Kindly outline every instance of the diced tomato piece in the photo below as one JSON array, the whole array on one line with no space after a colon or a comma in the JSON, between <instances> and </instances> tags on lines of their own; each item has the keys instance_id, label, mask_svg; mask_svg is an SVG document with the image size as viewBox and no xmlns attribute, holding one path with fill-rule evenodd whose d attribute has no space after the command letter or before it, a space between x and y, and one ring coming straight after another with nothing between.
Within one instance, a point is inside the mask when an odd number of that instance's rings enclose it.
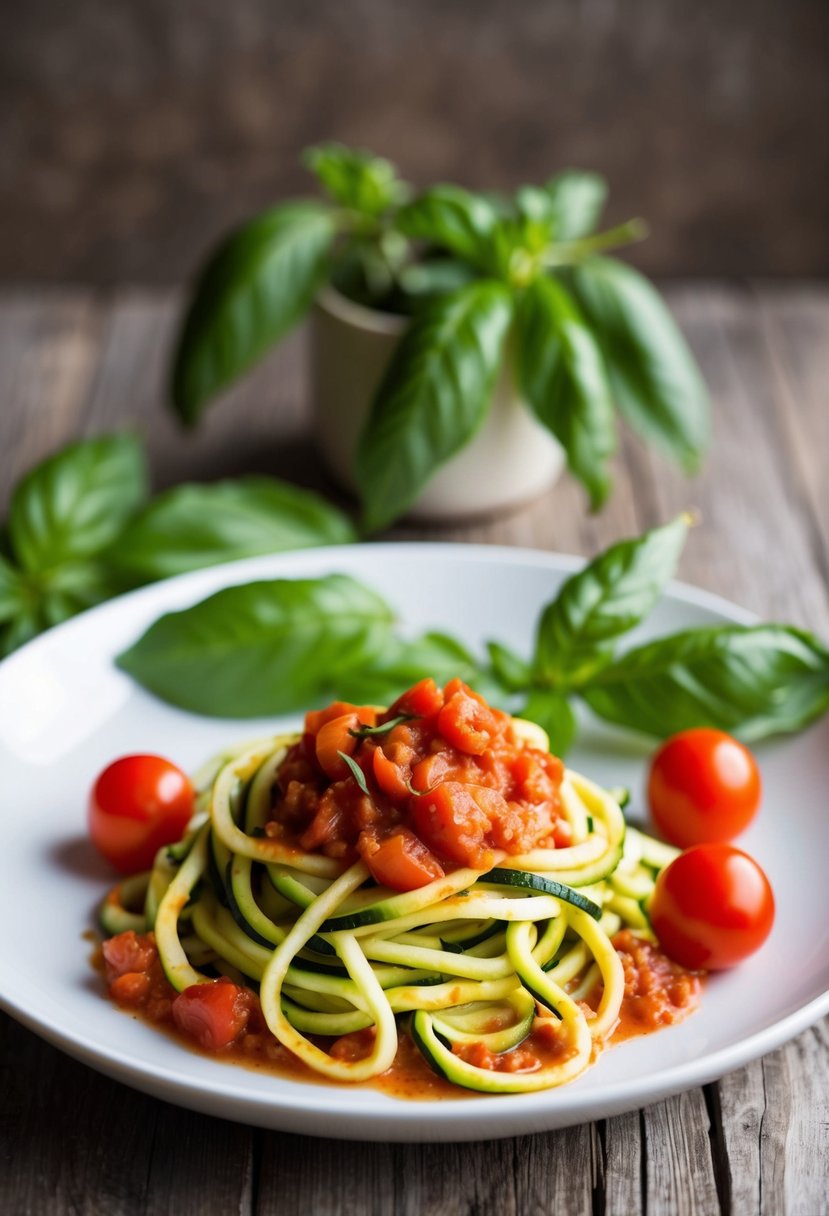
<instances>
[{"instance_id":1,"label":"diced tomato piece","mask_svg":"<svg viewBox=\"0 0 829 1216\"><path fill-rule=\"evenodd\" d=\"M192 1038L206 1050L220 1050L234 1043L246 1026L250 1014L251 1004L248 993L226 978L215 981L190 986L178 995L172 1004L172 1016L177 1027Z\"/></svg>"},{"instance_id":2,"label":"diced tomato piece","mask_svg":"<svg viewBox=\"0 0 829 1216\"><path fill-rule=\"evenodd\" d=\"M349 773L348 766L339 754L341 752L349 756L354 755L359 740L349 732L358 730L362 722L358 712L350 712L330 719L322 725L316 735L315 748L316 759L324 773L333 781L343 780Z\"/></svg>"},{"instance_id":3,"label":"diced tomato piece","mask_svg":"<svg viewBox=\"0 0 829 1216\"><path fill-rule=\"evenodd\" d=\"M308 712L305 717L305 732L315 736L325 724L335 718L348 714L356 714L363 725L376 725L377 712L372 706L357 706L350 703L336 701L322 709Z\"/></svg>"},{"instance_id":4,"label":"diced tomato piece","mask_svg":"<svg viewBox=\"0 0 829 1216\"><path fill-rule=\"evenodd\" d=\"M366 860L372 875L378 883L398 891L407 891L417 889L444 876L444 870L434 855L412 832L402 829L381 842Z\"/></svg>"},{"instance_id":5,"label":"diced tomato piece","mask_svg":"<svg viewBox=\"0 0 829 1216\"><path fill-rule=\"evenodd\" d=\"M139 935L132 930L128 930L104 942L102 948L106 969L107 980L110 985L119 977L129 973L148 972L157 957L157 952L154 939L151 935Z\"/></svg>"},{"instance_id":6,"label":"diced tomato piece","mask_svg":"<svg viewBox=\"0 0 829 1216\"><path fill-rule=\"evenodd\" d=\"M472 755L481 755L486 751L498 729L498 723L493 712L483 699L458 681L460 687L448 697L438 716L437 727L444 739L460 751ZM447 693L455 682L447 686Z\"/></svg>"},{"instance_id":7,"label":"diced tomato piece","mask_svg":"<svg viewBox=\"0 0 829 1216\"><path fill-rule=\"evenodd\" d=\"M396 800L401 800L409 796L409 791L406 784L407 778L406 771L387 757L381 747L377 747L373 754L372 761L374 776L380 789L390 797Z\"/></svg>"},{"instance_id":8,"label":"diced tomato piece","mask_svg":"<svg viewBox=\"0 0 829 1216\"><path fill-rule=\"evenodd\" d=\"M152 983L150 975L146 972L128 972L119 976L110 983L109 990L111 996L119 1005L134 1006L140 1006L148 997Z\"/></svg>"},{"instance_id":9,"label":"diced tomato piece","mask_svg":"<svg viewBox=\"0 0 829 1216\"><path fill-rule=\"evenodd\" d=\"M492 852L485 843L493 818L506 811L505 799L497 791L484 787L455 782L444 782L435 789L412 799L411 811L417 833L438 856L465 865L484 869L492 864Z\"/></svg>"},{"instance_id":10,"label":"diced tomato piece","mask_svg":"<svg viewBox=\"0 0 829 1216\"><path fill-rule=\"evenodd\" d=\"M405 713L425 718L433 716L439 712L444 703L444 696L441 690L432 678L425 678L417 683L397 700L388 712L390 717Z\"/></svg>"}]
</instances>

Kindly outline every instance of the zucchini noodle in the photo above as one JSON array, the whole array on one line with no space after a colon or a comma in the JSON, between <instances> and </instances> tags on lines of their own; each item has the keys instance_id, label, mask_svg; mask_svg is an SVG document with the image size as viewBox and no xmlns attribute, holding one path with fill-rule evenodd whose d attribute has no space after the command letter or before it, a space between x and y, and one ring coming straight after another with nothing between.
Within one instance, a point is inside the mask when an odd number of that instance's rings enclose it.
<instances>
[{"instance_id":1,"label":"zucchini noodle","mask_svg":"<svg viewBox=\"0 0 829 1216\"><path fill-rule=\"evenodd\" d=\"M177 992L223 975L258 991L264 1020L277 1040L315 1072L337 1082L367 1081L392 1067L400 1033L408 1033L434 1070L461 1087L489 1093L530 1092L558 1086L582 1074L617 1024L625 988L624 968L610 938L623 926L650 938L645 907L657 875L676 853L626 825L617 798L576 772L565 771L560 801L573 843L511 856L499 852L489 870L457 869L417 889L400 893L375 885L364 862L349 865L320 854L306 852L266 836L276 772L295 736L277 736L225 753L199 770L195 816L182 842L160 851L151 874L125 880L108 895L100 912L106 933L152 929L165 977ZM529 1068L502 1066L532 1033L555 1048ZM367 1031L368 1053L357 1059L340 1058L319 1041ZM549 748L543 730L519 721L515 733L530 747ZM487 1067L476 1063L472 1047L490 1053Z\"/></svg>"}]
</instances>

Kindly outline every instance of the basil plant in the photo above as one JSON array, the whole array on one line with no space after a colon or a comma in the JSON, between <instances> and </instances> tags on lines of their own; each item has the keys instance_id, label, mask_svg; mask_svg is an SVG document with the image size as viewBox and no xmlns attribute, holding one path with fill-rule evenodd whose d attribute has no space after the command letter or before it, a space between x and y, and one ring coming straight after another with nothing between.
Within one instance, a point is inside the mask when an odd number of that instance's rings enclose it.
<instances>
[{"instance_id":1,"label":"basil plant","mask_svg":"<svg viewBox=\"0 0 829 1216\"><path fill-rule=\"evenodd\" d=\"M638 220L597 232L607 189L601 176L569 169L541 186L522 186L511 198L471 192L455 185L438 185L415 194L387 160L335 145L311 149L305 157L326 198L285 203L251 219L219 244L197 279L180 330L172 371L172 403L184 422L195 423L207 403L269 350L307 311L324 281L361 305L411 318L375 396L355 457L365 528L371 532L390 523L410 506L433 472L470 441L485 417L507 344L525 404L563 446L571 472L583 483L593 508L600 508L610 489L608 463L616 444L616 413L691 473L697 468L709 434L709 405L705 387L690 351L657 291L640 273L606 252L646 235Z\"/></svg>"}]
</instances>

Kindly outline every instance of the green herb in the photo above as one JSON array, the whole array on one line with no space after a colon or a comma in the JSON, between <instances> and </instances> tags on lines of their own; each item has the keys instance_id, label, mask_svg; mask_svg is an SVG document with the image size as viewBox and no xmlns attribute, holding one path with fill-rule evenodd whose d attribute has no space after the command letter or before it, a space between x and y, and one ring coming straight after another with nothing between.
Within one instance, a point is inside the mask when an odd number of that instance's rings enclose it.
<instances>
[{"instance_id":1,"label":"green herb","mask_svg":"<svg viewBox=\"0 0 829 1216\"><path fill-rule=\"evenodd\" d=\"M496 380L507 359L530 409L564 447L570 468L598 508L611 490L608 462L616 443L615 406L644 437L659 444L688 470L697 467L708 436L709 400L692 356L657 292L637 271L601 254L647 235L642 221L632 220L605 231L595 232L608 191L599 175L570 169L541 186L523 185L508 199L443 184L413 194L389 161L334 144L311 149L304 159L327 197L325 201L289 202L249 221L221 244L196 282L183 322L171 375L172 403L184 422L196 421L207 402L240 375L307 312L316 290L327 280L359 304L411 319L371 406L354 462L367 530L383 528L410 506L435 471L471 440L487 413Z\"/></svg>"},{"instance_id":2,"label":"green herb","mask_svg":"<svg viewBox=\"0 0 829 1216\"><path fill-rule=\"evenodd\" d=\"M396 716L384 723L379 725L373 726L362 725L359 729L353 730L349 730L349 735L357 739L371 738L387 734L397 726L415 719L417 715L407 714L404 713Z\"/></svg>"},{"instance_id":3,"label":"green herb","mask_svg":"<svg viewBox=\"0 0 829 1216\"><path fill-rule=\"evenodd\" d=\"M308 546L344 543L356 538L346 517L315 495L270 478L254 477L208 485L183 485L146 504L146 474L142 447L134 436L117 434L71 444L32 469L13 491L0 557L0 658L46 629L126 589L157 579L237 558Z\"/></svg>"},{"instance_id":4,"label":"green herb","mask_svg":"<svg viewBox=\"0 0 829 1216\"><path fill-rule=\"evenodd\" d=\"M566 580L540 616L533 659L528 663L497 642L488 644L489 662L479 661L459 642L444 633L405 640L394 631L391 609L373 592L341 574L314 580L278 580L228 588L191 608L162 618L118 662L147 688L173 703L201 713L240 717L296 711L334 697L389 704L417 679L432 675L440 684L457 675L504 707L530 717L548 732L554 752L565 755L579 727L573 701L578 696L600 717L624 727L662 737L691 726L712 725L750 741L801 729L829 709L829 650L805 631L781 625L739 626L693 629L617 654L618 640L645 618L674 569L689 525L684 515L666 526L613 546ZM361 737L391 729L397 720L353 733Z\"/></svg>"},{"instance_id":5,"label":"green herb","mask_svg":"<svg viewBox=\"0 0 829 1216\"><path fill-rule=\"evenodd\" d=\"M425 790L419 790L414 787L412 783L411 777L408 777L405 783L406 789L408 790L409 794L415 797L421 797L431 792L433 786Z\"/></svg>"},{"instance_id":6,"label":"green herb","mask_svg":"<svg viewBox=\"0 0 829 1216\"><path fill-rule=\"evenodd\" d=\"M362 669L389 644L393 616L384 601L368 588L341 574L319 579L271 580L227 588L186 610L161 617L132 648L118 658L119 666L140 680L143 685L167 701L194 712L225 717L254 717L284 713L332 698L351 673Z\"/></svg>"},{"instance_id":7,"label":"green herb","mask_svg":"<svg viewBox=\"0 0 829 1216\"><path fill-rule=\"evenodd\" d=\"M337 754L345 763L350 771L361 791L367 796L371 797L366 781L365 776L361 768L353 758L344 752L338 750Z\"/></svg>"}]
</instances>

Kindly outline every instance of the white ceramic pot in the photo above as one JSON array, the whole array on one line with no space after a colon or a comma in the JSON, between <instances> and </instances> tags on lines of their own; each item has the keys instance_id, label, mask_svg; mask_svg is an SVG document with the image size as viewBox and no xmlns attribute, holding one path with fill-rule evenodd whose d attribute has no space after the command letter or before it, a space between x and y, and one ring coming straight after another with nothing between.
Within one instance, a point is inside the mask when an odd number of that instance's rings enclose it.
<instances>
[{"instance_id":1,"label":"white ceramic pot","mask_svg":"<svg viewBox=\"0 0 829 1216\"><path fill-rule=\"evenodd\" d=\"M555 481L565 462L561 446L531 415L516 390L511 361L507 359L494 391L492 404L484 424L470 443L436 472L408 513L410 518L453 521L490 514L535 498ZM320 292L313 312L311 334L311 365L315 426L318 443L330 470L342 487L356 493L353 464L357 442L375 392L396 344L406 327L406 318L363 308L328 286Z\"/></svg>"}]
</instances>

